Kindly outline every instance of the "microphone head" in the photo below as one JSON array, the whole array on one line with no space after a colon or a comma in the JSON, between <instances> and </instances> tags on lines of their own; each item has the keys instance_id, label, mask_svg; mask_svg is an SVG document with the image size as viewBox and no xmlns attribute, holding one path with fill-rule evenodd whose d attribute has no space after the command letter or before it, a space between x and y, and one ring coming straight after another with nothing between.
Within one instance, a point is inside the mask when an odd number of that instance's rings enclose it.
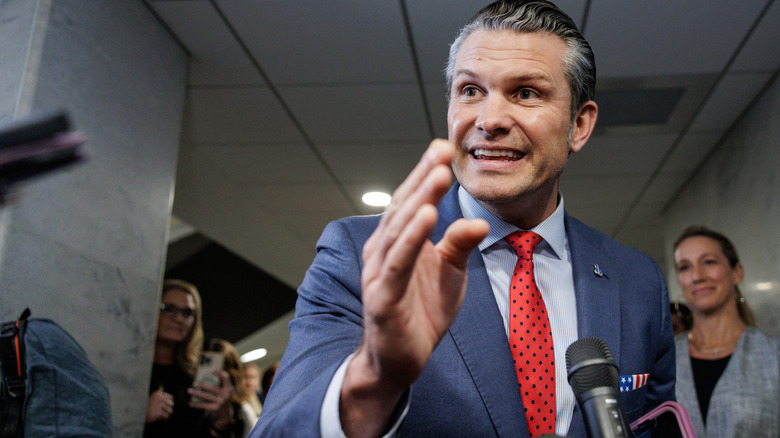
<instances>
[{"instance_id":1,"label":"microphone head","mask_svg":"<svg viewBox=\"0 0 780 438\"><path fill-rule=\"evenodd\" d=\"M618 368L607 345L601 338L583 338L571 343L566 352L566 363L569 382L576 397L594 388L601 387L619 388L619 381Z\"/></svg>"}]
</instances>

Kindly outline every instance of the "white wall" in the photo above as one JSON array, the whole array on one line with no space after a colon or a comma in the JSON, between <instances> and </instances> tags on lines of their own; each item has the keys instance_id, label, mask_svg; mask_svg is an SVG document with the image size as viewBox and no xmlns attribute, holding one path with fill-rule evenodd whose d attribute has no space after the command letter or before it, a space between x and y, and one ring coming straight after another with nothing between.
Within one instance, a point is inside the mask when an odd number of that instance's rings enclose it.
<instances>
[{"instance_id":1,"label":"white wall","mask_svg":"<svg viewBox=\"0 0 780 438\"><path fill-rule=\"evenodd\" d=\"M780 136L780 82L776 77L745 116L724 139L689 184L674 201L664 216L666 253L671 255L673 241L686 226L694 224L704 225L726 234L735 245L747 273L741 288L756 316L759 328L774 336L780 337L780 247ZM670 294L673 300L682 296L674 274L673 260L669 257L667 267ZM771 289L760 290L759 284L766 286L771 282Z\"/></svg>"},{"instance_id":2,"label":"white wall","mask_svg":"<svg viewBox=\"0 0 780 438\"><path fill-rule=\"evenodd\" d=\"M115 437L139 437L143 426L151 365L174 182L186 77L186 56L140 0L3 0L0 15L0 122L24 115L30 110L68 109L77 128L86 134L89 162L26 185L17 202L0 210L0 321L16 318L24 307L30 307L34 316L55 319L80 342L107 382L111 397Z\"/></svg>"}]
</instances>

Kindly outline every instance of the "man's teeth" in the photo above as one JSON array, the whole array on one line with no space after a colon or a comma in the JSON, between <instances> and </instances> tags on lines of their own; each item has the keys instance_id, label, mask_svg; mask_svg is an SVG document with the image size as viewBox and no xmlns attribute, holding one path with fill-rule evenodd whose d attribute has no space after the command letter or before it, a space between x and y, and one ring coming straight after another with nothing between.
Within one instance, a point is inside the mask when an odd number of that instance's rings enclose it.
<instances>
[{"instance_id":1,"label":"man's teeth","mask_svg":"<svg viewBox=\"0 0 780 438\"><path fill-rule=\"evenodd\" d=\"M504 158L513 160L520 159L525 155L519 152L508 150L493 150L477 149L472 152L475 158L479 159L494 158Z\"/></svg>"}]
</instances>

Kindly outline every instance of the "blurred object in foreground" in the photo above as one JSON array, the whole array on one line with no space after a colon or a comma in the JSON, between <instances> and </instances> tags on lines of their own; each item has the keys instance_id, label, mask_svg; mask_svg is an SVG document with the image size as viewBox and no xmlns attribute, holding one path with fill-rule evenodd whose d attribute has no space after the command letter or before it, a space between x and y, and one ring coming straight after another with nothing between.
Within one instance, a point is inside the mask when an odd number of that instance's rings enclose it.
<instances>
[{"instance_id":1,"label":"blurred object in foreground","mask_svg":"<svg viewBox=\"0 0 780 438\"><path fill-rule=\"evenodd\" d=\"M55 111L35 114L0 126L0 205L7 201L19 184L28 180L82 161L86 159L81 147L85 140L83 133L71 130L71 124L65 111Z\"/></svg>"}]
</instances>

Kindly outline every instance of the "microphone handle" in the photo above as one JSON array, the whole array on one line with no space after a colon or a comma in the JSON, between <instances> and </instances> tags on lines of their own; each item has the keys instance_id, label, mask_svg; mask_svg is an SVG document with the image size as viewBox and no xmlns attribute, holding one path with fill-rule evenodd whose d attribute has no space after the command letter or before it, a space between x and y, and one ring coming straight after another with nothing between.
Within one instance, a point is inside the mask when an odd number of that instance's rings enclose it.
<instances>
[{"instance_id":1,"label":"microphone handle","mask_svg":"<svg viewBox=\"0 0 780 438\"><path fill-rule=\"evenodd\" d=\"M578 397L578 401L582 409L586 427L589 438L629 438L632 436L623 412L622 401L619 390L611 387L604 386L594 388L582 394Z\"/></svg>"}]
</instances>

